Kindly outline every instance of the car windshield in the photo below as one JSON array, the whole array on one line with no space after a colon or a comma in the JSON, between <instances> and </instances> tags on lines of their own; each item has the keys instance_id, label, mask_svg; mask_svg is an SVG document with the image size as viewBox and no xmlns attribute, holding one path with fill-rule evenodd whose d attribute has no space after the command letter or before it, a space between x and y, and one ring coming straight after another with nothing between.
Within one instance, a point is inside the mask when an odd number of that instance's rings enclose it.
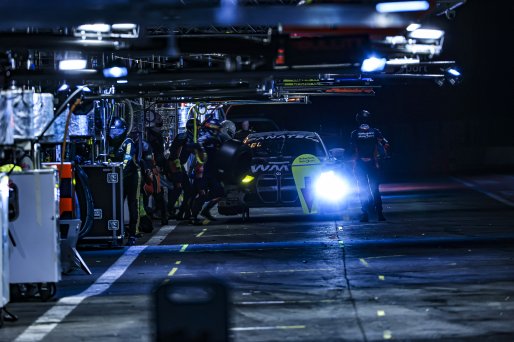
<instances>
[{"instance_id":1,"label":"car windshield","mask_svg":"<svg viewBox=\"0 0 514 342\"><path fill-rule=\"evenodd\" d=\"M255 121L250 120L250 127L253 131L258 132L265 132L274 131L278 130L278 126L273 121L261 120L253 120ZM235 121L237 128L238 129L242 129L241 125L243 121Z\"/></svg>"},{"instance_id":2,"label":"car windshield","mask_svg":"<svg viewBox=\"0 0 514 342\"><path fill-rule=\"evenodd\" d=\"M255 156L263 157L280 156L290 156L294 158L303 154L311 154L320 157L325 157L326 155L325 151L321 142L318 137L293 134L283 134L285 135L249 137L246 141L246 144L251 148Z\"/></svg>"}]
</instances>

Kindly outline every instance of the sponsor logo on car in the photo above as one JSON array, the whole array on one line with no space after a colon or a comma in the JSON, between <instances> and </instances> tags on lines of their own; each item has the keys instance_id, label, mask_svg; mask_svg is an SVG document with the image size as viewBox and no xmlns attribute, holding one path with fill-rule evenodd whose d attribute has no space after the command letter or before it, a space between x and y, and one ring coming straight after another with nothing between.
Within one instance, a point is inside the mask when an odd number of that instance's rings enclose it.
<instances>
[{"instance_id":1,"label":"sponsor logo on car","mask_svg":"<svg viewBox=\"0 0 514 342\"><path fill-rule=\"evenodd\" d=\"M265 172L270 172L274 171L279 172L290 172L290 170L289 165L252 165L251 168L252 173Z\"/></svg>"},{"instance_id":2,"label":"sponsor logo on car","mask_svg":"<svg viewBox=\"0 0 514 342\"><path fill-rule=\"evenodd\" d=\"M285 139L304 139L311 140L315 142L321 142L317 138L316 136L312 135L292 134L282 134L280 135L273 135L261 136L251 137L248 141L248 142L252 142L262 140Z\"/></svg>"}]
</instances>

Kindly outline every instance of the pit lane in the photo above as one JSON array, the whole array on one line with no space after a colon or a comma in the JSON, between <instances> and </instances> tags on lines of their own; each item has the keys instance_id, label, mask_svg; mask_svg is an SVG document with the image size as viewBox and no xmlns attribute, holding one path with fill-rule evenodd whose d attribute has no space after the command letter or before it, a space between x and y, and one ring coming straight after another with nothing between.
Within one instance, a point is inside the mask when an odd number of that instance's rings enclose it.
<instances>
[{"instance_id":1,"label":"pit lane","mask_svg":"<svg viewBox=\"0 0 514 342\"><path fill-rule=\"evenodd\" d=\"M362 224L357 221L358 205L353 202L348 213L342 216L313 218L302 216L300 209L253 209L250 221L243 224L238 218L223 218L206 226L179 225L166 227L141 241L146 246L106 250L90 248L80 252L94 273L90 277L77 270L59 283L56 302L14 302L8 308L21 319L15 323L7 323L0 331L0 341L22 340L33 335L21 335L27 328L48 330L50 323L55 326L44 335L44 341L88 340L111 341L151 341L153 336L151 291L160 283L195 277L215 276L230 285L232 307L230 327L233 341L306 341L457 340L495 341L513 339L514 285L514 210L506 204L454 180L446 179L437 181L388 184L383 186L385 211L389 222ZM98 294L85 298L62 320L48 316L47 309L68 305L65 298L74 298L100 280L111 272L118 259L134 251L139 253L123 274ZM42 316L49 319L35 324ZM198 317L199 324L209 317Z\"/></svg>"}]
</instances>

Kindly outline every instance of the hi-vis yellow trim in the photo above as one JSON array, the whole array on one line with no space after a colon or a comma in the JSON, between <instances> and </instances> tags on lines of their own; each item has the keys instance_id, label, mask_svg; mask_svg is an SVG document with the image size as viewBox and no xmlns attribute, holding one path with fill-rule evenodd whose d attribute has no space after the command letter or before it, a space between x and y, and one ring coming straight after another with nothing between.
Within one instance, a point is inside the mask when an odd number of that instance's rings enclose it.
<instances>
[{"instance_id":1,"label":"hi-vis yellow trim","mask_svg":"<svg viewBox=\"0 0 514 342\"><path fill-rule=\"evenodd\" d=\"M256 178L250 175L246 175L242 180L241 182L245 184L247 184L251 182Z\"/></svg>"},{"instance_id":2,"label":"hi-vis yellow trim","mask_svg":"<svg viewBox=\"0 0 514 342\"><path fill-rule=\"evenodd\" d=\"M316 156L309 154L302 154L293 161L292 167L292 171L296 187L303 211L306 214L314 214L318 213L318 205L315 194L314 184L316 175L321 171L321 162Z\"/></svg>"},{"instance_id":3,"label":"hi-vis yellow trim","mask_svg":"<svg viewBox=\"0 0 514 342\"><path fill-rule=\"evenodd\" d=\"M14 172L21 172L23 171L21 167L20 166L16 166L13 164L7 164L0 166L0 172L2 172L6 173L11 171L12 170Z\"/></svg>"}]
</instances>

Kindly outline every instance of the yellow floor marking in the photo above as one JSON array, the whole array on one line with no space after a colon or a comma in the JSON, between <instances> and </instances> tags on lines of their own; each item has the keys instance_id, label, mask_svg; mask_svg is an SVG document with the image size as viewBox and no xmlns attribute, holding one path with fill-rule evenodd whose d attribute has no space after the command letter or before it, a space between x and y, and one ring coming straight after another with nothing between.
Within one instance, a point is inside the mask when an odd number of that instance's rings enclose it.
<instances>
[{"instance_id":1,"label":"yellow floor marking","mask_svg":"<svg viewBox=\"0 0 514 342\"><path fill-rule=\"evenodd\" d=\"M171 280L169 279L165 279L163 282L163 284L165 284L169 282Z\"/></svg>"},{"instance_id":2,"label":"yellow floor marking","mask_svg":"<svg viewBox=\"0 0 514 342\"><path fill-rule=\"evenodd\" d=\"M380 317L381 317L385 316L385 311L383 310L378 310L377 312L377 316Z\"/></svg>"},{"instance_id":3,"label":"yellow floor marking","mask_svg":"<svg viewBox=\"0 0 514 342\"><path fill-rule=\"evenodd\" d=\"M379 275L378 278L378 279L383 281L384 279L385 281L385 277L383 275Z\"/></svg>"},{"instance_id":4,"label":"yellow floor marking","mask_svg":"<svg viewBox=\"0 0 514 342\"><path fill-rule=\"evenodd\" d=\"M176 261L175 263L176 265L180 265L181 263L181 261Z\"/></svg>"},{"instance_id":5,"label":"yellow floor marking","mask_svg":"<svg viewBox=\"0 0 514 342\"><path fill-rule=\"evenodd\" d=\"M238 272L241 274L249 274L268 273L284 273L303 272L323 271L333 271L334 269L327 268L325 269L319 268L321 269L300 269L280 270L260 271Z\"/></svg>"},{"instance_id":6,"label":"yellow floor marking","mask_svg":"<svg viewBox=\"0 0 514 342\"><path fill-rule=\"evenodd\" d=\"M239 233L235 234L219 234L211 235L208 237L225 237L244 236L255 235L255 233ZM304 231L300 231L302 232L273 232L259 233L259 235L276 235L281 234L279 235L292 234L302 234L306 232Z\"/></svg>"},{"instance_id":7,"label":"yellow floor marking","mask_svg":"<svg viewBox=\"0 0 514 342\"><path fill-rule=\"evenodd\" d=\"M366 267L369 267L369 265L365 259L363 258L361 258L359 259L362 264Z\"/></svg>"},{"instance_id":8,"label":"yellow floor marking","mask_svg":"<svg viewBox=\"0 0 514 342\"><path fill-rule=\"evenodd\" d=\"M343 230L343 226L338 226L338 230L342 231Z\"/></svg>"},{"instance_id":9,"label":"yellow floor marking","mask_svg":"<svg viewBox=\"0 0 514 342\"><path fill-rule=\"evenodd\" d=\"M188 244L184 244L180 250L180 252L184 252L187 248L189 245Z\"/></svg>"},{"instance_id":10,"label":"yellow floor marking","mask_svg":"<svg viewBox=\"0 0 514 342\"><path fill-rule=\"evenodd\" d=\"M230 328L231 331L260 331L269 330L290 329L303 329L307 326L301 325L298 325L294 326L266 326L246 327L238 327Z\"/></svg>"},{"instance_id":11,"label":"yellow floor marking","mask_svg":"<svg viewBox=\"0 0 514 342\"><path fill-rule=\"evenodd\" d=\"M371 257L367 257L368 261L370 259L376 259L387 258L398 257L402 257L406 255L390 255L388 256L381 256Z\"/></svg>"},{"instance_id":12,"label":"yellow floor marking","mask_svg":"<svg viewBox=\"0 0 514 342\"><path fill-rule=\"evenodd\" d=\"M296 304L303 304L324 303L333 303L338 301L336 300L327 299L325 300L309 300L287 301L281 301L283 300L275 301L250 301L236 302L233 304L242 305L269 305Z\"/></svg>"},{"instance_id":13,"label":"yellow floor marking","mask_svg":"<svg viewBox=\"0 0 514 342\"><path fill-rule=\"evenodd\" d=\"M392 339L392 332L389 330L385 330L383 333L383 338L387 340L390 339Z\"/></svg>"},{"instance_id":14,"label":"yellow floor marking","mask_svg":"<svg viewBox=\"0 0 514 342\"><path fill-rule=\"evenodd\" d=\"M176 267L174 267L168 274L169 277L171 277L177 272L178 268Z\"/></svg>"},{"instance_id":15,"label":"yellow floor marking","mask_svg":"<svg viewBox=\"0 0 514 342\"><path fill-rule=\"evenodd\" d=\"M203 229L202 232L201 232L195 236L198 238L201 237L207 230L208 229Z\"/></svg>"}]
</instances>

